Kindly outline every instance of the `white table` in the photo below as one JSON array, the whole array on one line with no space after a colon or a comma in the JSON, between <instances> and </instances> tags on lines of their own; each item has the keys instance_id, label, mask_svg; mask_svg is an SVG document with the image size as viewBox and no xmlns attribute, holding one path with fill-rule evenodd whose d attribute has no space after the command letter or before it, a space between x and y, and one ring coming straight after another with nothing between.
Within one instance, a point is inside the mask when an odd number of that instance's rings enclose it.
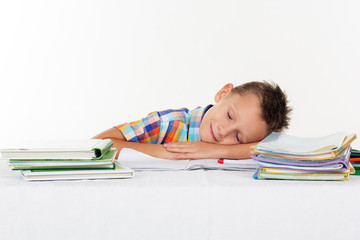
<instances>
[{"instance_id":1,"label":"white table","mask_svg":"<svg viewBox=\"0 0 360 240\"><path fill-rule=\"evenodd\" d=\"M347 182L317 182L253 180L251 172L217 171L137 172L133 179L36 182L25 182L18 172L11 171L7 166L7 161L1 160L0 165L0 240L25 239L43 240L70 239L166 239L170 240L181 239L225 239L359 239L357 232L360 226L360 177L354 176Z\"/></svg>"}]
</instances>

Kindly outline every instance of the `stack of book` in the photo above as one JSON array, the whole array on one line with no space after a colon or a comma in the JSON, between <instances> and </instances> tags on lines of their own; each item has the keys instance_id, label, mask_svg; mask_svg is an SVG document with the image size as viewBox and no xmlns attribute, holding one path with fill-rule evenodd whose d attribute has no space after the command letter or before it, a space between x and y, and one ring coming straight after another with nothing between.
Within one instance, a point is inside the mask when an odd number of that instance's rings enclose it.
<instances>
[{"instance_id":1,"label":"stack of book","mask_svg":"<svg viewBox=\"0 0 360 240\"><path fill-rule=\"evenodd\" d=\"M355 171L354 175L360 175L360 151L355 149L352 149L350 157L350 161L351 163L355 169Z\"/></svg>"},{"instance_id":2,"label":"stack of book","mask_svg":"<svg viewBox=\"0 0 360 240\"><path fill-rule=\"evenodd\" d=\"M302 138L276 133L272 133L258 144L253 147L252 158L257 161L259 167L254 175L254 179L275 179L298 180L348 180L350 174L355 171L349 161L351 153L350 143L356 138L356 134L337 133L323 137L315 138Z\"/></svg>"},{"instance_id":3,"label":"stack of book","mask_svg":"<svg viewBox=\"0 0 360 240\"><path fill-rule=\"evenodd\" d=\"M113 145L112 141L108 139L103 140L95 139L88 139L86 140L58 141L34 142L24 144L17 148L7 149L0 150L2 158L9 159L9 165L13 170L20 171L23 177L27 180L65 180L88 179L121 178L128 178L133 176L132 170L114 161L117 153L117 149L112 147Z\"/></svg>"}]
</instances>

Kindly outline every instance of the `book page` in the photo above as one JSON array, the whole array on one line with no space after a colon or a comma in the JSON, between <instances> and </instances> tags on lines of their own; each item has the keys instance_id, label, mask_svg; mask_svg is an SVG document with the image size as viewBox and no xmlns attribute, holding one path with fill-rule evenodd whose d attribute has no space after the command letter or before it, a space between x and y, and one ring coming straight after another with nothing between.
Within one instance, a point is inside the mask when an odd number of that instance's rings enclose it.
<instances>
[{"instance_id":1,"label":"book page","mask_svg":"<svg viewBox=\"0 0 360 240\"><path fill-rule=\"evenodd\" d=\"M13 149L17 150L40 151L91 151L93 148L95 146L102 142L107 143L112 140L104 139L106 140L96 139L79 139L75 140L73 139L71 140L39 140L25 141L19 142L10 146L0 146L0 150L5 152L7 150Z\"/></svg>"},{"instance_id":2,"label":"book page","mask_svg":"<svg viewBox=\"0 0 360 240\"><path fill-rule=\"evenodd\" d=\"M252 170L257 168L258 166L257 162L252 159L248 159L230 160L230 163L219 164L217 159L201 159L199 160L190 160L187 165L186 169L191 170L199 169L216 170ZM230 159L222 159L226 161Z\"/></svg>"},{"instance_id":3,"label":"book page","mask_svg":"<svg viewBox=\"0 0 360 240\"><path fill-rule=\"evenodd\" d=\"M185 170L189 160L170 160L158 158L153 157L135 150L127 148L123 148L120 153L117 161L122 164L132 169L137 170Z\"/></svg>"},{"instance_id":4,"label":"book page","mask_svg":"<svg viewBox=\"0 0 360 240\"><path fill-rule=\"evenodd\" d=\"M295 153L301 154L302 153L311 153L315 152L322 153L331 152L339 148L342 144L347 134L342 132L322 137L312 138L303 138L287 135L285 134L273 133L267 137L256 146L257 149L263 150L271 152L288 153L294 154Z\"/></svg>"},{"instance_id":5,"label":"book page","mask_svg":"<svg viewBox=\"0 0 360 240\"><path fill-rule=\"evenodd\" d=\"M233 164L219 164L217 159L210 159L188 160L170 160L152 157L146 154L137 151L132 149L125 148L121 150L119 155L118 162L135 170L187 170L205 169L210 170L254 170L257 166L257 162L251 159L243 160L238 160Z\"/></svg>"}]
</instances>

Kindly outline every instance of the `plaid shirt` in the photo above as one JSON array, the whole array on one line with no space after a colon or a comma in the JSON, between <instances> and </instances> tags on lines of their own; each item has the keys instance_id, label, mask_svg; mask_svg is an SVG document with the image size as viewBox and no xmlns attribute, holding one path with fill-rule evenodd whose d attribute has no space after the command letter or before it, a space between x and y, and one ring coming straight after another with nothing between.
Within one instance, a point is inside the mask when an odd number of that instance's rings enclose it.
<instances>
[{"instance_id":1,"label":"plaid shirt","mask_svg":"<svg viewBox=\"0 0 360 240\"><path fill-rule=\"evenodd\" d=\"M175 110L173 109L151 113L144 118L140 120L115 126L118 129L123 133L127 141L132 142L163 144L167 142L172 142L201 141L199 133L200 126L204 113L213 105L210 105L205 108L199 107L191 111L186 108Z\"/></svg>"}]
</instances>

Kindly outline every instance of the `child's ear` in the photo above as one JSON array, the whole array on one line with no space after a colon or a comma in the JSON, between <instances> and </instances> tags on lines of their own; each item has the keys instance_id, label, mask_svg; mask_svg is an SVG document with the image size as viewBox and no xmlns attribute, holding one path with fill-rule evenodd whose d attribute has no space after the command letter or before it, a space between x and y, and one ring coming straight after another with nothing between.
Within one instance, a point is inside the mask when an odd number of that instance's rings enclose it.
<instances>
[{"instance_id":1,"label":"child's ear","mask_svg":"<svg viewBox=\"0 0 360 240\"><path fill-rule=\"evenodd\" d=\"M220 100L231 92L233 88L233 84L229 83L227 84L220 90L219 90L217 94L216 94L214 99L216 103L220 101Z\"/></svg>"}]
</instances>

